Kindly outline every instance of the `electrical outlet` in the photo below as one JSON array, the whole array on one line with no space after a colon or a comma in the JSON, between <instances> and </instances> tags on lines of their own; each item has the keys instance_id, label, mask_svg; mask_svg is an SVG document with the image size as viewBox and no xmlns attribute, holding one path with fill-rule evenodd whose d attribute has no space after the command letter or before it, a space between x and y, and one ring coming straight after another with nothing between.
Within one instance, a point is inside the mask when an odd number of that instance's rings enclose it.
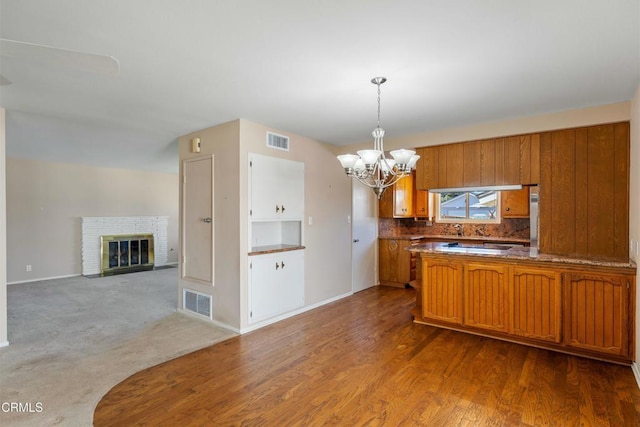
<instances>
[{"instance_id":1,"label":"electrical outlet","mask_svg":"<svg viewBox=\"0 0 640 427\"><path fill-rule=\"evenodd\" d=\"M26 265L26 272L31 272L32 270L32 265Z\"/></svg>"}]
</instances>

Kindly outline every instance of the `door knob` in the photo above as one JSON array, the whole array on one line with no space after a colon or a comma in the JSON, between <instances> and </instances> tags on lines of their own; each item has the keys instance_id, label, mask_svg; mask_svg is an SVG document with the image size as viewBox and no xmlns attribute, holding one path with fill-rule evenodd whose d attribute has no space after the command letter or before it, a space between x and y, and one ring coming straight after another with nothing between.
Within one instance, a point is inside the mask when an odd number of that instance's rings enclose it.
<instances>
[{"instance_id":1,"label":"door knob","mask_svg":"<svg viewBox=\"0 0 640 427\"><path fill-rule=\"evenodd\" d=\"M203 222L207 223L211 223L212 221L213 220L209 217L207 217L203 219Z\"/></svg>"},{"instance_id":2,"label":"door knob","mask_svg":"<svg viewBox=\"0 0 640 427\"><path fill-rule=\"evenodd\" d=\"M353 239L354 244L355 243L358 243L359 241L359 239Z\"/></svg>"}]
</instances>

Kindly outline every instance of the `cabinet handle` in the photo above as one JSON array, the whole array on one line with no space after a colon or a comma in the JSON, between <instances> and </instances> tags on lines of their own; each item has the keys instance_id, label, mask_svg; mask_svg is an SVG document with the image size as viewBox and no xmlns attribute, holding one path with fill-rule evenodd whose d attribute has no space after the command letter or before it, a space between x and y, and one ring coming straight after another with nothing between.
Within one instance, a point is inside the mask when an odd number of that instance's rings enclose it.
<instances>
[{"instance_id":1,"label":"cabinet handle","mask_svg":"<svg viewBox=\"0 0 640 427\"><path fill-rule=\"evenodd\" d=\"M282 204L281 209L281 210L284 215L285 209L284 204L283 206Z\"/></svg>"},{"instance_id":2,"label":"cabinet handle","mask_svg":"<svg viewBox=\"0 0 640 427\"><path fill-rule=\"evenodd\" d=\"M277 214L278 213L280 212L280 208L277 204L276 206L276 210L275 208Z\"/></svg>"},{"instance_id":3,"label":"cabinet handle","mask_svg":"<svg viewBox=\"0 0 640 427\"><path fill-rule=\"evenodd\" d=\"M275 265L275 269L278 270L280 268L278 262L276 261Z\"/></svg>"},{"instance_id":4,"label":"cabinet handle","mask_svg":"<svg viewBox=\"0 0 640 427\"><path fill-rule=\"evenodd\" d=\"M281 260L281 269L284 269L285 267L284 261L283 263Z\"/></svg>"},{"instance_id":5,"label":"cabinet handle","mask_svg":"<svg viewBox=\"0 0 640 427\"><path fill-rule=\"evenodd\" d=\"M204 217L203 222L207 223L211 223L212 221L213 220L209 217L206 218L205 219Z\"/></svg>"},{"instance_id":6,"label":"cabinet handle","mask_svg":"<svg viewBox=\"0 0 640 427\"><path fill-rule=\"evenodd\" d=\"M506 209L506 211L510 211L510 207L506 207L505 211Z\"/></svg>"}]
</instances>

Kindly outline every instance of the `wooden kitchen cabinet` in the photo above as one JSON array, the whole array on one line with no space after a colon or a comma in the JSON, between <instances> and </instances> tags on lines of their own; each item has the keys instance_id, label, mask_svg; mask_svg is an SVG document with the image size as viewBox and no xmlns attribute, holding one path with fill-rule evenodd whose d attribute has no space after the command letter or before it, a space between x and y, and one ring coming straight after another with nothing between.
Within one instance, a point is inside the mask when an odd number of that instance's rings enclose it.
<instances>
[{"instance_id":1,"label":"wooden kitchen cabinet","mask_svg":"<svg viewBox=\"0 0 640 427\"><path fill-rule=\"evenodd\" d=\"M532 267L517 267L513 268L511 285L512 289L511 302L511 333L518 336L555 343L560 343L561 339L562 306L561 283L561 273L556 270Z\"/></svg>"},{"instance_id":2,"label":"wooden kitchen cabinet","mask_svg":"<svg viewBox=\"0 0 640 427\"><path fill-rule=\"evenodd\" d=\"M405 250L409 246L420 243L420 240L404 239L381 239L379 241L379 280L381 285L405 288L405 285L415 286L415 282L417 278L417 266L418 256L413 252L409 252Z\"/></svg>"},{"instance_id":3,"label":"wooden kitchen cabinet","mask_svg":"<svg viewBox=\"0 0 640 427\"><path fill-rule=\"evenodd\" d=\"M566 273L564 286L565 334L564 342L566 346L586 350L623 356L628 356L630 351L629 346L633 341L629 334L630 327L629 308L632 278L622 275L583 273Z\"/></svg>"},{"instance_id":4,"label":"wooden kitchen cabinet","mask_svg":"<svg viewBox=\"0 0 640 427\"><path fill-rule=\"evenodd\" d=\"M415 194L414 201L414 218L430 218L429 199L429 192L422 190L416 190L414 194Z\"/></svg>"},{"instance_id":5,"label":"wooden kitchen cabinet","mask_svg":"<svg viewBox=\"0 0 640 427\"><path fill-rule=\"evenodd\" d=\"M509 292L507 276L507 269L505 265L486 263L469 263L464 266L463 292L464 304L464 313L463 324L471 327L495 331L508 332L509 324Z\"/></svg>"},{"instance_id":6,"label":"wooden kitchen cabinet","mask_svg":"<svg viewBox=\"0 0 640 427\"><path fill-rule=\"evenodd\" d=\"M379 202L379 217L384 218L412 218L414 215L414 207L413 203L414 193L414 174L412 173L402 178L391 187L386 189Z\"/></svg>"},{"instance_id":7,"label":"wooden kitchen cabinet","mask_svg":"<svg viewBox=\"0 0 640 427\"><path fill-rule=\"evenodd\" d=\"M422 302L422 318L446 324L461 325L463 320L463 264L446 258L422 258L422 286L421 290Z\"/></svg>"},{"instance_id":8,"label":"wooden kitchen cabinet","mask_svg":"<svg viewBox=\"0 0 640 427\"><path fill-rule=\"evenodd\" d=\"M501 218L529 218L530 212L529 187L526 186L519 190L500 191L501 214Z\"/></svg>"}]
</instances>

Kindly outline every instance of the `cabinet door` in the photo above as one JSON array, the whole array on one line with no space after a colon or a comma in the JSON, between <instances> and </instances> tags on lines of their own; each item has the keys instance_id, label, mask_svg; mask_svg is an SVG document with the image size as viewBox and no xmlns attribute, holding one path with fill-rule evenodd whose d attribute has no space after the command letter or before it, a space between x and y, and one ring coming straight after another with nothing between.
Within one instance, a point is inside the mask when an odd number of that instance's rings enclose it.
<instances>
[{"instance_id":1,"label":"cabinet door","mask_svg":"<svg viewBox=\"0 0 640 427\"><path fill-rule=\"evenodd\" d=\"M414 216L418 218L428 218L430 214L429 205L429 192L422 190L415 190L414 207Z\"/></svg>"},{"instance_id":2,"label":"cabinet door","mask_svg":"<svg viewBox=\"0 0 640 427\"><path fill-rule=\"evenodd\" d=\"M630 352L629 337L629 299L631 278L621 275L593 274L573 274L565 273L565 293L564 297L565 305L565 337L564 342L566 346L624 356L628 356Z\"/></svg>"},{"instance_id":3,"label":"cabinet door","mask_svg":"<svg viewBox=\"0 0 640 427\"><path fill-rule=\"evenodd\" d=\"M278 168L279 184L280 190L279 201L281 208L281 218L289 220L292 219L303 219L304 211L304 163L285 160L280 160Z\"/></svg>"},{"instance_id":4,"label":"cabinet door","mask_svg":"<svg viewBox=\"0 0 640 427\"><path fill-rule=\"evenodd\" d=\"M394 186L393 192L394 217L413 217L413 199L414 177L412 173L400 179Z\"/></svg>"},{"instance_id":5,"label":"cabinet door","mask_svg":"<svg viewBox=\"0 0 640 427\"><path fill-rule=\"evenodd\" d=\"M404 249L409 245L409 240L397 239L379 239L379 279L381 284L386 285L392 285L405 284L411 281L410 273L411 269L411 253Z\"/></svg>"},{"instance_id":6,"label":"cabinet door","mask_svg":"<svg viewBox=\"0 0 640 427\"><path fill-rule=\"evenodd\" d=\"M463 312L462 301L462 277L463 273L462 264L458 262L453 262L446 259L428 258L422 258L422 310L423 318L430 319L453 324L461 324Z\"/></svg>"},{"instance_id":7,"label":"cabinet door","mask_svg":"<svg viewBox=\"0 0 640 427\"><path fill-rule=\"evenodd\" d=\"M250 257L249 281L249 322L253 323L273 317L304 305L304 251L291 251L260 255Z\"/></svg>"},{"instance_id":8,"label":"cabinet door","mask_svg":"<svg viewBox=\"0 0 640 427\"><path fill-rule=\"evenodd\" d=\"M292 251L279 253L280 257L280 265L279 274L275 275L278 277L277 292L279 299L279 312L282 313L304 306L304 250Z\"/></svg>"},{"instance_id":9,"label":"cabinet door","mask_svg":"<svg viewBox=\"0 0 640 427\"><path fill-rule=\"evenodd\" d=\"M557 343L561 342L561 311L562 307L561 296L561 276L559 272L545 269L516 267L513 269L512 284L512 313L511 317L512 331L515 335Z\"/></svg>"},{"instance_id":10,"label":"cabinet door","mask_svg":"<svg viewBox=\"0 0 640 427\"><path fill-rule=\"evenodd\" d=\"M501 191L501 216L504 218L525 218L529 217L530 204L529 197L529 187L524 187L519 190Z\"/></svg>"},{"instance_id":11,"label":"cabinet door","mask_svg":"<svg viewBox=\"0 0 640 427\"><path fill-rule=\"evenodd\" d=\"M250 154L250 173L251 189L250 200L251 220L269 220L302 219L304 210L304 163L272 157Z\"/></svg>"},{"instance_id":12,"label":"cabinet door","mask_svg":"<svg viewBox=\"0 0 640 427\"><path fill-rule=\"evenodd\" d=\"M439 155L440 150L439 146L434 146L430 147L422 147L418 153L421 157L416 166L416 173L417 177L416 188L420 190L426 190L434 188L440 188L439 179L439 168L440 170Z\"/></svg>"},{"instance_id":13,"label":"cabinet door","mask_svg":"<svg viewBox=\"0 0 640 427\"><path fill-rule=\"evenodd\" d=\"M274 171L278 170L278 159L273 157L254 155L250 155L251 192L250 197L251 219L256 220L273 219L279 217L280 211L278 197L280 181L278 174Z\"/></svg>"},{"instance_id":14,"label":"cabinet door","mask_svg":"<svg viewBox=\"0 0 640 427\"><path fill-rule=\"evenodd\" d=\"M508 312L509 302L506 275L506 266L500 265L470 263L465 266L464 277L464 325L478 328L504 332L508 332Z\"/></svg>"},{"instance_id":15,"label":"cabinet door","mask_svg":"<svg viewBox=\"0 0 640 427\"><path fill-rule=\"evenodd\" d=\"M279 300L280 296L276 289L278 281L277 275L279 268L279 253L254 256L249 258L250 262L249 277L249 321L252 323L263 320L276 315L279 313ZM275 268L278 263L278 269Z\"/></svg>"}]
</instances>

